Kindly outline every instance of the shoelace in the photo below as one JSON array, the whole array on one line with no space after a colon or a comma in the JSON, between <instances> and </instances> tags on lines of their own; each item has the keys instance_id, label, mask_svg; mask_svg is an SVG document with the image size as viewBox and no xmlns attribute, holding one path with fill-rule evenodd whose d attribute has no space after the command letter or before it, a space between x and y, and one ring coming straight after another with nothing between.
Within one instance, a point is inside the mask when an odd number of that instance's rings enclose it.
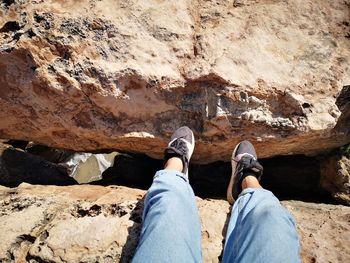
<instances>
[{"instance_id":1,"label":"shoelace","mask_svg":"<svg viewBox=\"0 0 350 263\"><path fill-rule=\"evenodd\" d=\"M187 157L187 155L188 149L186 144L183 140L179 139L178 139L176 140L175 141L171 143L170 147L174 148L179 151L182 152L180 153L186 157Z\"/></svg>"},{"instance_id":2,"label":"shoelace","mask_svg":"<svg viewBox=\"0 0 350 263\"><path fill-rule=\"evenodd\" d=\"M260 163L256 160L252 158L246 157L242 157L241 161L240 162L240 168L238 172L240 179L240 181L243 180L245 174L250 174L254 175L259 181L263 172L263 168Z\"/></svg>"}]
</instances>

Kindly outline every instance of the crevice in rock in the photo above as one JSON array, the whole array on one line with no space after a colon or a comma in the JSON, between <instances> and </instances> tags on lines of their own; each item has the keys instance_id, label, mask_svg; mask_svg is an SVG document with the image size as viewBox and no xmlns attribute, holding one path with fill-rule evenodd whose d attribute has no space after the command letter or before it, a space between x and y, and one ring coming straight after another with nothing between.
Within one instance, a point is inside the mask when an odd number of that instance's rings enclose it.
<instances>
[{"instance_id":1,"label":"crevice in rock","mask_svg":"<svg viewBox=\"0 0 350 263\"><path fill-rule=\"evenodd\" d=\"M347 137L350 133L350 85L345 85L339 93L336 100L336 104L339 109L341 112L339 119L335 128L338 131L343 131Z\"/></svg>"},{"instance_id":2,"label":"crevice in rock","mask_svg":"<svg viewBox=\"0 0 350 263\"><path fill-rule=\"evenodd\" d=\"M105 216L115 216L122 217L130 213L130 219L137 223L141 223L141 218L138 218L140 210L142 210L142 204L136 203L138 204L130 204L126 205L123 203L115 203L117 204L103 205L99 205L95 204L91 206L84 204L76 204L72 210L71 215L77 218L86 217L95 217L101 214Z\"/></svg>"},{"instance_id":3,"label":"crevice in rock","mask_svg":"<svg viewBox=\"0 0 350 263\"><path fill-rule=\"evenodd\" d=\"M49 232L46 230L44 230L39 237L40 239L40 241L42 241L46 240L49 236Z\"/></svg>"},{"instance_id":4,"label":"crevice in rock","mask_svg":"<svg viewBox=\"0 0 350 263\"><path fill-rule=\"evenodd\" d=\"M8 8L10 6L15 3L15 0L4 0L1 2L5 5L4 6Z\"/></svg>"},{"instance_id":5,"label":"crevice in rock","mask_svg":"<svg viewBox=\"0 0 350 263\"><path fill-rule=\"evenodd\" d=\"M30 248L34 243L36 239L36 237L30 234L23 234L18 236L17 236L14 241L6 252L7 259L5 259L5 262L9 262L6 260L11 260L18 261L18 257L22 254L26 255ZM2 262L1 259L0 257L0 262Z\"/></svg>"},{"instance_id":6,"label":"crevice in rock","mask_svg":"<svg viewBox=\"0 0 350 263\"><path fill-rule=\"evenodd\" d=\"M100 214L101 212L101 206L94 204L96 205L93 205L89 208L85 209L78 205L76 206L74 211L72 211L72 215L75 217L86 217L84 216L94 217Z\"/></svg>"},{"instance_id":7,"label":"crevice in rock","mask_svg":"<svg viewBox=\"0 0 350 263\"><path fill-rule=\"evenodd\" d=\"M320 171L320 157L308 157L300 155L295 155L291 156L283 156L260 160L264 167L264 174L261 182L264 188L270 190L281 200L291 200L289 199L317 202L334 203L329 194L319 187ZM157 170L162 167L162 161L153 159L149 157L134 154L116 156L115 166L106 170L102 180L91 183L97 185L106 185L115 184L144 189L148 189L152 183L153 177ZM196 195L205 198L226 198L226 190L231 174L231 163L219 161L211 164L199 165L196 164L190 165L189 174L190 182Z\"/></svg>"},{"instance_id":8,"label":"crevice in rock","mask_svg":"<svg viewBox=\"0 0 350 263\"><path fill-rule=\"evenodd\" d=\"M9 21L7 22L6 22L0 30L0 32L12 32L20 30L21 28L20 24L16 21Z\"/></svg>"},{"instance_id":9,"label":"crevice in rock","mask_svg":"<svg viewBox=\"0 0 350 263\"><path fill-rule=\"evenodd\" d=\"M264 168L264 174L261 182L264 188L270 190L281 200L287 200L291 199L316 202L335 203L328 192L322 189L319 184L322 156L310 157L299 155L292 155L269 158L260 160ZM8 148L3 151L1 157L0 184L9 187L15 187L24 181L31 184L54 185L72 185L77 183L72 177L68 176L68 171L65 166L59 163L62 158L62 153L58 150L52 149L48 152L43 151L40 147L30 153L12 148ZM114 165L103 172L101 180L95 181L89 184L106 186L111 185L120 185L148 190L152 182L154 174L162 167L162 160L156 160L144 155L136 154L118 154L114 158ZM196 195L203 198L216 198L225 199L227 186L231 175L231 163L221 161L204 165L190 164L189 174L190 182ZM77 216L95 216L107 209L95 206L88 209L76 209ZM18 147L25 147L25 142L10 141ZM117 207L108 210L119 211Z\"/></svg>"},{"instance_id":10,"label":"crevice in rock","mask_svg":"<svg viewBox=\"0 0 350 263\"><path fill-rule=\"evenodd\" d=\"M138 238L134 238L134 237L138 237L140 236L142 221L143 201L139 201L134 205L136 206L132 206L132 210L130 213L130 218L133 222L132 226L128 227L128 237L126 242L124 246L123 247L121 255L120 262L130 262L133 257L136 248L138 243Z\"/></svg>"},{"instance_id":11,"label":"crevice in rock","mask_svg":"<svg viewBox=\"0 0 350 263\"><path fill-rule=\"evenodd\" d=\"M18 237L18 242L23 242L27 241L31 243L34 243L36 239L37 238L33 236L28 234L24 234Z\"/></svg>"},{"instance_id":12,"label":"crevice in rock","mask_svg":"<svg viewBox=\"0 0 350 263\"><path fill-rule=\"evenodd\" d=\"M192 37L193 45L192 43L193 49L193 56L196 57L200 55L201 55L200 37L199 32L201 27L200 18L200 9L201 5L200 0L196 0L193 4L193 8L190 13L192 17L193 23L192 27L193 31L192 33Z\"/></svg>"},{"instance_id":13,"label":"crevice in rock","mask_svg":"<svg viewBox=\"0 0 350 263\"><path fill-rule=\"evenodd\" d=\"M26 257L26 261L28 262L37 263L56 263L53 261L49 260L45 260L40 257L31 255L27 255Z\"/></svg>"},{"instance_id":14,"label":"crevice in rock","mask_svg":"<svg viewBox=\"0 0 350 263\"><path fill-rule=\"evenodd\" d=\"M20 183L25 182L32 184L51 185L71 185L76 184L75 180L67 175L63 167L59 165L46 160L42 157L12 148L7 148L1 152L1 163L2 169L0 169L1 174L0 177L0 184L9 187L17 187Z\"/></svg>"}]
</instances>

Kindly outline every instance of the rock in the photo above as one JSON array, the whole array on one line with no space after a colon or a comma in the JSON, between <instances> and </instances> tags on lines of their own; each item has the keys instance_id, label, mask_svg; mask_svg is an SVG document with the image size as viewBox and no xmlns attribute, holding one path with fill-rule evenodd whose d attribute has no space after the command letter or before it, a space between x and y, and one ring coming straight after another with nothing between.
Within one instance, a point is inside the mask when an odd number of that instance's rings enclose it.
<instances>
[{"instance_id":1,"label":"rock","mask_svg":"<svg viewBox=\"0 0 350 263\"><path fill-rule=\"evenodd\" d=\"M0 8L0 137L27 140L50 146L83 152L98 151L107 149L144 153L161 159L164 147L174 129L185 124L194 130L198 142L193 158L195 162L206 163L218 160L229 160L232 148L241 139L253 140L261 157L291 154L315 154L346 144L350 140L348 114L338 101L347 101L350 70L349 26L348 19L349 1L314 1L310 0L258 1L166 1L161 2L90 0L65 2L54 0L49 3L45 1L4 1Z\"/></svg>"},{"instance_id":2,"label":"rock","mask_svg":"<svg viewBox=\"0 0 350 263\"><path fill-rule=\"evenodd\" d=\"M141 225L142 201L145 191L116 186L103 187L86 185L61 187L55 186L34 186L27 184L23 184L16 188L0 187L0 262L7 262L93 262L128 262L132 256L137 243ZM350 243L348 238L350 230L349 222L350 208L345 206L307 203L296 201L283 201L286 208L292 212L296 219L302 243L301 254L304 262L348 262L350 258ZM197 198L202 228L202 249L204 262L219 262L230 209L228 202L221 200L205 199Z\"/></svg>"},{"instance_id":3,"label":"rock","mask_svg":"<svg viewBox=\"0 0 350 263\"><path fill-rule=\"evenodd\" d=\"M102 173L114 165L114 157L119 154L116 152L112 152L114 153L104 154L80 153L75 153L67 160L61 164L68 168L68 175L74 178L79 184L92 182L100 180L103 178Z\"/></svg>"},{"instance_id":4,"label":"rock","mask_svg":"<svg viewBox=\"0 0 350 263\"><path fill-rule=\"evenodd\" d=\"M73 154L74 156L74 152L70 151L65 151L67 150L53 148L31 142L24 148L25 151L34 155L39 156L50 162L55 163L61 163L67 161ZM15 147L16 148L18 148L13 145L17 145L12 143L11 145Z\"/></svg>"},{"instance_id":5,"label":"rock","mask_svg":"<svg viewBox=\"0 0 350 263\"><path fill-rule=\"evenodd\" d=\"M301 256L303 262L348 262L350 259L350 241L348 237L350 233L350 227L349 223L350 217L350 207L339 205L334 205L307 203L296 201L285 201L282 202L285 206L294 216L296 220L298 230L302 245Z\"/></svg>"},{"instance_id":6,"label":"rock","mask_svg":"<svg viewBox=\"0 0 350 263\"><path fill-rule=\"evenodd\" d=\"M23 182L38 184L69 185L79 183L79 184L88 183L101 180L104 172L114 164L114 159L118 154L116 151L108 154L74 153L72 152L40 145L30 145L30 147L24 147L25 151L19 148L13 148L6 143L0 141L0 184L12 187L17 186ZM13 145L17 145L17 142L9 142Z\"/></svg>"},{"instance_id":7,"label":"rock","mask_svg":"<svg viewBox=\"0 0 350 263\"><path fill-rule=\"evenodd\" d=\"M323 161L321 171L321 178L320 183L322 187L331 193L333 197L339 202L350 206L350 159L345 156L334 155Z\"/></svg>"},{"instance_id":8,"label":"rock","mask_svg":"<svg viewBox=\"0 0 350 263\"><path fill-rule=\"evenodd\" d=\"M56 163L60 165L64 169L68 175L76 180L79 184L92 182L97 181L102 179L102 175L104 171L113 166L115 156L119 154L116 152L101 154L86 153L78 152L74 152L61 149L57 149L33 143L29 143L29 144L25 149L26 152L37 155L41 157L50 162Z\"/></svg>"},{"instance_id":9,"label":"rock","mask_svg":"<svg viewBox=\"0 0 350 263\"><path fill-rule=\"evenodd\" d=\"M65 168L60 165L48 161L41 157L26 152L20 149L17 149L0 142L0 184L9 187L15 187L24 182L33 184L50 185L67 185L78 184L73 178L69 177Z\"/></svg>"}]
</instances>

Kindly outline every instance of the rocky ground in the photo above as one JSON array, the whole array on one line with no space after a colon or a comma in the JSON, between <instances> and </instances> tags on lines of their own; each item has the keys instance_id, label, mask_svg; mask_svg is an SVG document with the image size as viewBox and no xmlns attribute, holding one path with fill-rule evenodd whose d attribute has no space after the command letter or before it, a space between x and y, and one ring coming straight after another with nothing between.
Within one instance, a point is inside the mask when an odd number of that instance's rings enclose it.
<instances>
[{"instance_id":1,"label":"rocky ground","mask_svg":"<svg viewBox=\"0 0 350 263\"><path fill-rule=\"evenodd\" d=\"M23 184L16 188L0 187L0 262L128 262L132 256L138 239L141 223L142 201L145 191L123 187L113 186L106 187L85 185L60 187L56 186L44 186ZM302 246L301 255L304 262L349 262L350 258L350 208L346 206L309 203L297 201L284 201L283 204L296 218ZM226 200L205 199L197 198L197 203L199 208L202 228L202 251L205 262L219 262L223 243L226 225L229 217L230 207Z\"/></svg>"},{"instance_id":2,"label":"rocky ground","mask_svg":"<svg viewBox=\"0 0 350 263\"><path fill-rule=\"evenodd\" d=\"M80 185L63 170L61 166L53 161L61 151L41 146L39 151L25 142L3 140L0 144L0 183L9 187L0 186L0 262L129 262L136 246L141 225L142 201L145 191L116 185L132 186L147 189L151 183L154 172L161 167L162 162L148 157L118 154L115 158L114 165L101 175L99 170L93 171L103 179L90 183L99 185ZM349 205L349 158L335 154L321 162L318 158L296 156L284 157L262 160L266 171L262 181L263 186L271 190L281 199L284 206L295 216L302 245L301 254L304 262L346 262L350 260L350 207L337 204L339 202ZM202 250L205 262L219 262L231 206L225 200L225 192L230 174L230 164L220 162L215 164L190 166L190 180L197 197L201 220L203 245ZM290 200L294 198L308 202ZM319 187L319 181L323 185L323 189ZM324 202L335 204L322 204Z\"/></svg>"},{"instance_id":3,"label":"rocky ground","mask_svg":"<svg viewBox=\"0 0 350 263\"><path fill-rule=\"evenodd\" d=\"M172 132L180 126L187 125L195 132L196 146L190 171L190 180L196 194L202 223L203 255L206 262L219 262L230 208L224 197L230 173L230 160L232 148L239 140L248 139L253 142L264 166L263 186L273 191L296 219L302 245L301 254L304 262L350 262L350 207L350 187L350 43L349 0L251 0L186 0L170 1L148 0L84 0L78 1L0 0L0 137L14 140L0 140L0 249L0 262L128 262L133 254L140 230L143 190L149 187L154 173L163 163L150 157L160 158ZM103 172L93 163L81 169L80 182L88 182L94 176L102 179L87 185L77 185L61 158L77 152L100 153L114 152L114 165Z\"/></svg>"}]
</instances>

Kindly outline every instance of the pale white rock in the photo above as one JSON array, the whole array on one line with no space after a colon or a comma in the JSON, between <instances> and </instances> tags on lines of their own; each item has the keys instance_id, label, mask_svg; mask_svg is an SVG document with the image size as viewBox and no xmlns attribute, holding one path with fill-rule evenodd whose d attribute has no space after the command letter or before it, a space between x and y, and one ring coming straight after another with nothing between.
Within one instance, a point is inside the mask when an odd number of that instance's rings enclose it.
<instances>
[{"instance_id":1,"label":"pale white rock","mask_svg":"<svg viewBox=\"0 0 350 263\"><path fill-rule=\"evenodd\" d=\"M142 201L145 191L123 187L112 186L106 187L86 185L62 187L54 186L36 186L22 183L18 188L0 188L0 261L5 263L12 262L40 262L45 261L58 263L65 262L130 262L136 247L141 229ZM350 258L350 243L349 239L350 227L348 223L350 208L345 206L308 203L297 201L283 201L282 204L294 215L301 242L301 255L303 262L348 262ZM202 242L202 253L204 262L219 262L230 214L231 207L226 200L220 200L196 198L200 218Z\"/></svg>"}]
</instances>

